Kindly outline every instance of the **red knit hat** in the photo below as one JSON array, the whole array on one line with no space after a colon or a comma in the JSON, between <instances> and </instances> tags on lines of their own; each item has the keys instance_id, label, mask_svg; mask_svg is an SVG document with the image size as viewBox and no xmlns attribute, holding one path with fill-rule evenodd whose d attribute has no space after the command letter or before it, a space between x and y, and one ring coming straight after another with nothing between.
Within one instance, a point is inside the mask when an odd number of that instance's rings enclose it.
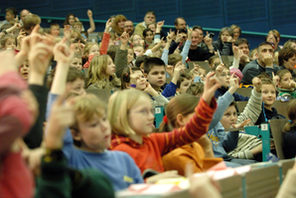
<instances>
[{"instance_id":1,"label":"red knit hat","mask_svg":"<svg viewBox=\"0 0 296 198\"><path fill-rule=\"evenodd\" d=\"M237 77L238 77L240 81L242 80L243 76L242 72L238 69L236 68L231 68L230 71L231 76L233 74Z\"/></svg>"}]
</instances>

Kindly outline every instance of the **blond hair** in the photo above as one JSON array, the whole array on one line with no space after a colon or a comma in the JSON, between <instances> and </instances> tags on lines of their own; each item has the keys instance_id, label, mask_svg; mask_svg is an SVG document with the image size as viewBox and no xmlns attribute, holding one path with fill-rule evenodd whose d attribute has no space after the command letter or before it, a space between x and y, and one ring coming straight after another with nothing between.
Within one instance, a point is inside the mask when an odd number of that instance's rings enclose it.
<instances>
[{"instance_id":1,"label":"blond hair","mask_svg":"<svg viewBox=\"0 0 296 198\"><path fill-rule=\"evenodd\" d=\"M112 88L116 86L120 86L120 81L115 75L113 76L108 75L106 71L107 70L108 62L109 58L112 61L111 57L108 55L100 55L94 57L91 62L90 65L88 73L89 78L88 82L88 86L94 84L99 88Z\"/></svg>"},{"instance_id":2,"label":"blond hair","mask_svg":"<svg viewBox=\"0 0 296 198\"><path fill-rule=\"evenodd\" d=\"M74 115L75 117L75 121L71 128L78 129L78 115L82 122L84 122L92 120L95 117L93 116L98 116L99 118L103 117L106 112L106 106L99 98L92 94L85 94L87 95L77 96L72 100L73 104Z\"/></svg>"},{"instance_id":3,"label":"blond hair","mask_svg":"<svg viewBox=\"0 0 296 198\"><path fill-rule=\"evenodd\" d=\"M127 136L136 134L135 132L130 125L128 117L128 114L130 110L137 101L142 97L146 97L147 101L151 102L150 97L149 99L148 95L141 91L134 89L127 89L125 90L119 91L113 94L109 100L108 107L108 119L112 128L112 133L116 133L115 134Z\"/></svg>"}]
</instances>

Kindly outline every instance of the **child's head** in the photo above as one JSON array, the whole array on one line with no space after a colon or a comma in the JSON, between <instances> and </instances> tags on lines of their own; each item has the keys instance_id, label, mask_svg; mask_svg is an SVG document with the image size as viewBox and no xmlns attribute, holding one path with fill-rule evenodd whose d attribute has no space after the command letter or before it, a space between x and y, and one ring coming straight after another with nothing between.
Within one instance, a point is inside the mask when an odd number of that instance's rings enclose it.
<instances>
[{"instance_id":1,"label":"child's head","mask_svg":"<svg viewBox=\"0 0 296 198\"><path fill-rule=\"evenodd\" d=\"M89 84L91 84L101 80L108 80L110 76L113 76L116 70L116 68L112 60L109 55L98 55L100 56L95 56L92 60L90 64L89 73Z\"/></svg>"},{"instance_id":2,"label":"child's head","mask_svg":"<svg viewBox=\"0 0 296 198\"><path fill-rule=\"evenodd\" d=\"M97 43L89 42L85 45L84 52L84 56L87 57L90 55L98 55L100 54L99 49L99 45Z\"/></svg>"},{"instance_id":3,"label":"child's head","mask_svg":"<svg viewBox=\"0 0 296 198\"><path fill-rule=\"evenodd\" d=\"M64 24L67 25L71 25L72 26L76 20L75 19L75 15L73 13L69 13L67 16Z\"/></svg>"},{"instance_id":4,"label":"child's head","mask_svg":"<svg viewBox=\"0 0 296 198\"><path fill-rule=\"evenodd\" d=\"M178 91L181 95L182 94L186 93L187 90L190 86L192 82L192 76L188 73L182 73L180 76L178 81L177 82Z\"/></svg>"},{"instance_id":5,"label":"child's head","mask_svg":"<svg viewBox=\"0 0 296 198\"><path fill-rule=\"evenodd\" d=\"M293 99L289 101L288 105L287 109L288 107L288 117L290 121L286 123L286 126L285 124L283 132L290 132L292 127L295 127L296 125L296 99Z\"/></svg>"},{"instance_id":6,"label":"child's head","mask_svg":"<svg viewBox=\"0 0 296 198\"><path fill-rule=\"evenodd\" d=\"M132 46L139 45L143 46L144 45L144 41L142 37L140 35L136 34L134 34L131 38Z\"/></svg>"},{"instance_id":7,"label":"child's head","mask_svg":"<svg viewBox=\"0 0 296 198\"><path fill-rule=\"evenodd\" d=\"M144 73L146 76L148 81L151 85L151 86L155 88L159 88L163 86L164 85L166 81L166 77L165 75L166 73L165 64L160 58L150 57L152 58L147 58L145 62L144 63Z\"/></svg>"},{"instance_id":8,"label":"child's head","mask_svg":"<svg viewBox=\"0 0 296 198\"><path fill-rule=\"evenodd\" d=\"M239 39L235 41L235 45L237 45L239 49L240 50L244 53L242 54L249 56L249 51L250 53L249 47L249 43L247 39L243 38L239 38Z\"/></svg>"},{"instance_id":9,"label":"child's head","mask_svg":"<svg viewBox=\"0 0 296 198\"><path fill-rule=\"evenodd\" d=\"M77 21L73 23L73 29L78 32L81 33L82 32L83 24L79 21Z\"/></svg>"},{"instance_id":10,"label":"child's head","mask_svg":"<svg viewBox=\"0 0 296 198\"><path fill-rule=\"evenodd\" d=\"M201 82L193 82L187 90L187 92L185 93L190 94L194 96L199 97L200 97L203 92L204 86L205 85Z\"/></svg>"},{"instance_id":11,"label":"child's head","mask_svg":"<svg viewBox=\"0 0 296 198\"><path fill-rule=\"evenodd\" d=\"M78 96L71 100L73 105L75 120L74 124L70 127L74 141L74 144L82 149L89 151L96 152L102 152L110 146L111 138L111 128L109 122L106 117L106 113L105 104L98 99L95 95L87 94L88 95Z\"/></svg>"},{"instance_id":12,"label":"child's head","mask_svg":"<svg viewBox=\"0 0 296 198\"><path fill-rule=\"evenodd\" d=\"M70 67L73 67L81 71L82 69L82 58L79 56L75 56L72 61L70 65Z\"/></svg>"},{"instance_id":13,"label":"child's head","mask_svg":"<svg viewBox=\"0 0 296 198\"><path fill-rule=\"evenodd\" d=\"M23 23L23 27L26 33L29 34L30 34L35 26L36 25L41 23L41 19L38 15L34 14L31 14L31 13L27 15L24 19Z\"/></svg>"},{"instance_id":14,"label":"child's head","mask_svg":"<svg viewBox=\"0 0 296 198\"><path fill-rule=\"evenodd\" d=\"M14 20L17 14L17 12L15 8L13 7L8 7L10 8L6 8L5 11L6 15L5 13L5 20L9 22Z\"/></svg>"},{"instance_id":15,"label":"child's head","mask_svg":"<svg viewBox=\"0 0 296 198\"><path fill-rule=\"evenodd\" d=\"M217 77L218 77L220 82L223 87L228 87L230 83L230 72L228 68L224 67L223 67L222 71L218 73L217 71Z\"/></svg>"},{"instance_id":16,"label":"child's head","mask_svg":"<svg viewBox=\"0 0 296 198\"><path fill-rule=\"evenodd\" d=\"M148 95L141 91L134 89L128 89L120 91L113 94L109 100L108 109L108 119L110 122L112 128L112 132L116 134L130 137L133 136L138 136L142 137L148 135L153 131L154 127L154 111L151 100Z\"/></svg>"},{"instance_id":17,"label":"child's head","mask_svg":"<svg viewBox=\"0 0 296 198\"><path fill-rule=\"evenodd\" d=\"M147 28L151 29L153 33L153 35L156 31L156 23L152 23L148 25Z\"/></svg>"},{"instance_id":18,"label":"child's head","mask_svg":"<svg viewBox=\"0 0 296 198\"><path fill-rule=\"evenodd\" d=\"M261 78L260 77L262 84L262 89L261 87L262 96L262 100L264 103L264 107L268 109L272 109L271 108L274 103L276 99L276 88L272 80L272 79L265 77Z\"/></svg>"},{"instance_id":19,"label":"child's head","mask_svg":"<svg viewBox=\"0 0 296 198\"><path fill-rule=\"evenodd\" d=\"M282 48L279 53L278 60L279 60L279 64L280 66L284 66L286 69L293 70L295 65L296 65L296 49L289 47L285 47L287 48Z\"/></svg>"},{"instance_id":20,"label":"child's head","mask_svg":"<svg viewBox=\"0 0 296 198\"><path fill-rule=\"evenodd\" d=\"M58 37L60 33L60 28L59 24L55 23L52 23L50 26L50 34L53 36Z\"/></svg>"},{"instance_id":21,"label":"child's head","mask_svg":"<svg viewBox=\"0 0 296 198\"><path fill-rule=\"evenodd\" d=\"M148 28L144 30L143 33L143 37L147 43L152 43L154 38L154 34L152 30Z\"/></svg>"},{"instance_id":22,"label":"child's head","mask_svg":"<svg viewBox=\"0 0 296 198\"><path fill-rule=\"evenodd\" d=\"M224 114L220 121L221 123L225 129L232 128L234 123L235 124L236 124L238 115L237 114L237 109L234 102L232 102L224 113Z\"/></svg>"},{"instance_id":23,"label":"child's head","mask_svg":"<svg viewBox=\"0 0 296 198\"><path fill-rule=\"evenodd\" d=\"M6 36L2 39L1 40L1 48L5 49L6 50L14 50L16 47L16 41L15 37L11 36Z\"/></svg>"},{"instance_id":24,"label":"child's head","mask_svg":"<svg viewBox=\"0 0 296 198\"><path fill-rule=\"evenodd\" d=\"M68 73L67 78L66 89L71 93L73 93L79 95L84 95L85 93L85 77L84 73L80 70L76 68L70 67Z\"/></svg>"},{"instance_id":25,"label":"child's head","mask_svg":"<svg viewBox=\"0 0 296 198\"><path fill-rule=\"evenodd\" d=\"M144 54L144 50L145 51L143 46L141 45L134 45L133 48L134 54L135 52L136 57L141 56Z\"/></svg>"},{"instance_id":26,"label":"child's head","mask_svg":"<svg viewBox=\"0 0 296 198\"><path fill-rule=\"evenodd\" d=\"M229 27L232 29L233 33L233 38L236 40L240 37L241 33L241 28L238 26L234 24Z\"/></svg>"},{"instance_id":27,"label":"child's head","mask_svg":"<svg viewBox=\"0 0 296 198\"><path fill-rule=\"evenodd\" d=\"M167 123L163 122L160 126L160 130L158 131L171 131L173 127L174 128L182 127L191 119L194 114L194 110L197 105L199 101L199 98L189 94L182 94L172 98L167 105L166 108Z\"/></svg>"},{"instance_id":28,"label":"child's head","mask_svg":"<svg viewBox=\"0 0 296 198\"><path fill-rule=\"evenodd\" d=\"M290 71L286 69L282 69L284 70L279 70L277 73L278 77L279 75L279 80L278 87L284 89L290 89L292 88L291 83L293 81L292 76Z\"/></svg>"},{"instance_id":29,"label":"child's head","mask_svg":"<svg viewBox=\"0 0 296 198\"><path fill-rule=\"evenodd\" d=\"M20 75L21 75L24 80L28 80L30 68L29 66L29 62L30 61L26 60L25 61L19 68Z\"/></svg>"},{"instance_id":30,"label":"child's head","mask_svg":"<svg viewBox=\"0 0 296 198\"><path fill-rule=\"evenodd\" d=\"M147 81L141 69L137 67L132 67L134 68L125 67L122 73L121 80L121 89L126 89L131 87L131 84L134 84L136 89L140 90L144 90L146 87L146 83Z\"/></svg>"},{"instance_id":31,"label":"child's head","mask_svg":"<svg viewBox=\"0 0 296 198\"><path fill-rule=\"evenodd\" d=\"M231 40L233 36L233 32L231 28L227 27L223 27L225 28L222 28L219 34L219 37L222 42L230 42L230 40Z\"/></svg>"},{"instance_id":32,"label":"child's head","mask_svg":"<svg viewBox=\"0 0 296 198\"><path fill-rule=\"evenodd\" d=\"M168 65L175 66L178 62L182 61L182 56L180 54L174 53L172 55L171 53L168 57Z\"/></svg>"},{"instance_id":33,"label":"child's head","mask_svg":"<svg viewBox=\"0 0 296 198\"><path fill-rule=\"evenodd\" d=\"M221 64L221 62L218 55L213 55L215 56L211 56L208 61L209 61L209 67L214 71L215 70L217 66Z\"/></svg>"}]
</instances>

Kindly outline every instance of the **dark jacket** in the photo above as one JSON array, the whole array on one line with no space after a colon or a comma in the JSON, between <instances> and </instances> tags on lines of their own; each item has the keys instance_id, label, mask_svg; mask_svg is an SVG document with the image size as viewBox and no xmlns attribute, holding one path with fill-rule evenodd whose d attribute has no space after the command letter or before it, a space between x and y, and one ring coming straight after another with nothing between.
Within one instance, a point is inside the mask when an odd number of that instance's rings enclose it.
<instances>
[{"instance_id":1,"label":"dark jacket","mask_svg":"<svg viewBox=\"0 0 296 198\"><path fill-rule=\"evenodd\" d=\"M296 155L296 149L295 145L296 139L296 127L292 127L290 131L288 132L283 133L283 150L285 158L294 158Z\"/></svg>"}]
</instances>

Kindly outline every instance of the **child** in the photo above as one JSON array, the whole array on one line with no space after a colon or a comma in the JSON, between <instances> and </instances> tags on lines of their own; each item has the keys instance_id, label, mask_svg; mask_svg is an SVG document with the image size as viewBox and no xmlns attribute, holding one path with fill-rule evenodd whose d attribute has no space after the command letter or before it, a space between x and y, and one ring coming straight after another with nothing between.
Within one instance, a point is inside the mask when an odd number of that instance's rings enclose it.
<instances>
[{"instance_id":1,"label":"child","mask_svg":"<svg viewBox=\"0 0 296 198\"><path fill-rule=\"evenodd\" d=\"M185 66L184 65L183 66L181 61L175 66L173 77L171 81L165 88L163 91L161 91L166 82L166 78L165 74L166 72L165 63L159 58L147 58L145 62L144 63L144 74L147 78L148 81L151 85L157 92L161 92L163 96L167 97L167 98L175 95L176 91L177 85L176 85L180 75L181 71L184 70Z\"/></svg>"},{"instance_id":2,"label":"child","mask_svg":"<svg viewBox=\"0 0 296 198\"><path fill-rule=\"evenodd\" d=\"M225 28L222 28L219 34L219 39L213 43L214 48L219 51L221 55L233 55L232 48L233 33L232 29L228 27L223 27Z\"/></svg>"},{"instance_id":3,"label":"child","mask_svg":"<svg viewBox=\"0 0 296 198\"><path fill-rule=\"evenodd\" d=\"M98 55L100 56L96 56L92 59L88 73L89 80L88 81L88 87L90 88L94 87L100 89L108 88L109 89L113 89L120 86L120 82L118 78L115 75L116 68L113 62L113 61L109 55Z\"/></svg>"},{"instance_id":4,"label":"child","mask_svg":"<svg viewBox=\"0 0 296 198\"><path fill-rule=\"evenodd\" d=\"M265 75L265 76L262 75L258 77L261 78L262 86L262 100L264 104L264 108L262 108L262 110L258 119L255 124L255 125L259 125L263 123L267 123L269 121L267 120L276 119L280 119L285 117L277 113L277 110L273 107L272 107L276 99L276 88L272 80Z\"/></svg>"},{"instance_id":5,"label":"child","mask_svg":"<svg viewBox=\"0 0 296 198\"><path fill-rule=\"evenodd\" d=\"M216 99L217 98L222 95L226 92L229 86L230 73L229 69L223 66L219 65L216 69L217 76L221 82L222 87L217 90L215 94ZM237 93L234 93L233 96L235 101L247 101L250 99L247 97L245 97ZM236 76L235 74L234 76Z\"/></svg>"},{"instance_id":6,"label":"child","mask_svg":"<svg viewBox=\"0 0 296 198\"><path fill-rule=\"evenodd\" d=\"M74 106L68 110L68 115L69 115L69 111L74 111L74 123L71 127L73 135L73 139L69 129L64 137L65 131L51 129L56 126L53 124L47 126L51 128L45 138L46 142L56 142L62 147L63 145L63 151L71 167L81 169L90 168L94 168L101 171L109 178L113 185L115 190L121 190L128 187L132 183L142 183L143 181L139 170L129 156L121 152L112 152L104 150L110 145L111 131L110 125L106 118L106 113L105 106L95 95L82 95L71 100L68 102ZM58 63L55 77L52 84L51 91L48 102L48 109L50 109L57 96L62 94L64 92L66 85L66 77L69 67L71 59L66 57L66 55L61 54L57 61ZM62 121L67 122L72 116L63 116ZM61 110L68 107L66 106L61 107ZM76 147L73 145L73 140ZM62 59L68 59L65 61Z\"/></svg>"},{"instance_id":7,"label":"child","mask_svg":"<svg viewBox=\"0 0 296 198\"><path fill-rule=\"evenodd\" d=\"M224 113L223 117L216 117L214 118L220 121L214 128L208 131L208 136L212 142L214 153L216 157L223 157L225 161L231 162L230 166L236 166L233 163L244 165L245 164L252 163L255 161L238 159L228 155L227 153L235 149L237 146L239 135L238 131L226 133L225 129L234 128L238 128L242 127L247 124L249 118L253 123L257 120L261 110L261 83L258 78L254 78L253 82L255 89L253 89L251 97L246 107L241 115L237 116L237 111L233 102L234 97L225 101L226 102L223 106L227 108ZM231 84L235 83L237 89L238 87L237 79L233 78L233 80ZM249 158L245 157L245 159L249 159L253 156L251 154Z\"/></svg>"},{"instance_id":8,"label":"child","mask_svg":"<svg viewBox=\"0 0 296 198\"><path fill-rule=\"evenodd\" d=\"M294 99L290 101L288 105L288 116L290 121L285 125L283 133L283 149L284 155L286 159L294 158L296 154L295 139L296 141L296 99Z\"/></svg>"},{"instance_id":9,"label":"child","mask_svg":"<svg viewBox=\"0 0 296 198\"><path fill-rule=\"evenodd\" d=\"M1 48L5 50L15 50L16 46L16 41L15 37L11 36L6 36L2 39L1 40Z\"/></svg>"},{"instance_id":10,"label":"child","mask_svg":"<svg viewBox=\"0 0 296 198\"><path fill-rule=\"evenodd\" d=\"M177 88L178 86L176 93L177 94L183 94L187 92L187 90L190 86L192 82L192 77L191 75L187 73L183 73L182 75L181 73L179 80L177 82Z\"/></svg>"},{"instance_id":11,"label":"child","mask_svg":"<svg viewBox=\"0 0 296 198\"><path fill-rule=\"evenodd\" d=\"M178 174L185 175L185 170L188 163L192 164L194 173L201 172L205 171L210 168L214 165L222 161L222 158L214 158L211 142L205 134L197 141L192 143L175 149L162 157L165 170L178 170ZM194 114L194 107L199 103L199 98L188 94L182 94L171 99L166 108L166 117L159 130L160 131L167 131L171 129L167 128L170 126L174 128L184 127L186 123L188 123Z\"/></svg>"},{"instance_id":12,"label":"child","mask_svg":"<svg viewBox=\"0 0 296 198\"><path fill-rule=\"evenodd\" d=\"M51 35L57 38L58 36L59 38L60 32L60 28L59 24L55 23L51 23L53 24L50 24L50 35Z\"/></svg>"},{"instance_id":13,"label":"child","mask_svg":"<svg viewBox=\"0 0 296 198\"><path fill-rule=\"evenodd\" d=\"M108 106L109 111L108 118L111 124L113 134L111 145L111 150L118 150L127 152L135 161L142 173L148 169L152 169L155 171L162 172L164 171L163 164L161 160L161 156L176 148L194 141L206 133L209 124L216 106L216 102L213 97L215 90L220 86L215 78L213 78L214 72L207 75L205 83L205 90L198 105L195 110L195 114L189 123L184 127L176 129L169 133L157 133L151 134L154 128L154 113L152 107L151 101L148 96L139 91L132 89L122 91L116 93L110 98Z\"/></svg>"},{"instance_id":14,"label":"child","mask_svg":"<svg viewBox=\"0 0 296 198\"><path fill-rule=\"evenodd\" d=\"M296 89L295 91L296 84L292 77L292 75L289 70L285 69L281 70L280 69L277 73L277 76L279 76L279 80L278 85L277 84L279 95L278 93L278 98L279 100L284 99L285 101L289 100L293 98L296 98Z\"/></svg>"}]
</instances>

